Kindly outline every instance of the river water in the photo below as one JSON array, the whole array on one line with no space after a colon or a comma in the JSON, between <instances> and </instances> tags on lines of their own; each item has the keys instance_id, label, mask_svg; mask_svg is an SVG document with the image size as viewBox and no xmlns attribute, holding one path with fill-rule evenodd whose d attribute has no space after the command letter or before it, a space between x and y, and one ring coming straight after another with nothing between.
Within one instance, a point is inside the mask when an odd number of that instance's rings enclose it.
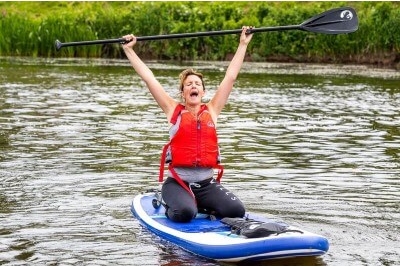
<instances>
[{"instance_id":1,"label":"river water","mask_svg":"<svg viewBox=\"0 0 400 267\"><path fill-rule=\"evenodd\" d=\"M194 256L160 240L141 227L130 211L131 200L140 192L158 188L157 175L162 145L167 141L168 124L143 83L125 61L60 59L1 58L0 63L0 265L218 265L222 264ZM225 174L222 182L242 199L248 211L261 213L328 237L331 249L322 257L260 262L264 265L400 265L400 77L399 72L358 67L279 64L245 63L230 99L219 119L218 128ZM208 96L212 95L226 68L227 62L196 62L176 64L149 62L151 68L170 94L177 95L177 77L182 68L193 67L205 73Z\"/></svg>"}]
</instances>

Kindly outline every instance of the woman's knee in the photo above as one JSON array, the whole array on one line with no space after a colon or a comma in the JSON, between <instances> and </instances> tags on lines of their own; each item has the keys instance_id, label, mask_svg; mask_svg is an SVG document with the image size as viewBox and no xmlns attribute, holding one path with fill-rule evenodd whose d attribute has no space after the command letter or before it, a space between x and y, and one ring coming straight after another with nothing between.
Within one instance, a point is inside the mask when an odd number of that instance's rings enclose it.
<instances>
[{"instance_id":1,"label":"woman's knee","mask_svg":"<svg viewBox=\"0 0 400 267\"><path fill-rule=\"evenodd\" d=\"M187 222L194 218L198 212L196 202L189 192L187 191L172 178L167 178L162 188L162 196L164 201L167 206L166 214L169 219L176 222Z\"/></svg>"},{"instance_id":2,"label":"woman's knee","mask_svg":"<svg viewBox=\"0 0 400 267\"><path fill-rule=\"evenodd\" d=\"M219 211L221 217L229 217L233 218L240 217L244 217L245 215L245 208L243 204L239 201L237 201L233 203L229 203L232 205L225 206L222 210L221 208L220 213Z\"/></svg>"},{"instance_id":3,"label":"woman's knee","mask_svg":"<svg viewBox=\"0 0 400 267\"><path fill-rule=\"evenodd\" d=\"M167 207L166 216L173 221L178 222L188 222L192 220L196 215L198 210L191 207L187 206L185 207L181 207L178 209Z\"/></svg>"}]
</instances>

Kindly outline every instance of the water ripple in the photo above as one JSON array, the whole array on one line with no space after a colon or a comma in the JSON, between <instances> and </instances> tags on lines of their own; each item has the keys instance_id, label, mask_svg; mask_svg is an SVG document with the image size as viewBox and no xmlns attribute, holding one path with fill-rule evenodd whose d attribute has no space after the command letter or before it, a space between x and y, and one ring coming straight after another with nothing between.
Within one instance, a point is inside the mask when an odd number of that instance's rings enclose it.
<instances>
[{"instance_id":1,"label":"water ripple","mask_svg":"<svg viewBox=\"0 0 400 267\"><path fill-rule=\"evenodd\" d=\"M50 62L41 65L22 60L22 64L6 64L7 75L0 78L0 221L0 264L13 265L126 265L215 265L212 261L200 259L159 240L145 230L131 217L129 206L135 194L159 187L157 180L160 152L168 138L165 117L153 100L144 85L124 62L113 63L106 67L100 65ZM251 70L244 70L218 122L222 156L226 170L223 182L241 197L249 211L257 211L327 236L332 244L329 253L311 265L399 265L400 197L399 173L400 129L398 81L347 77L296 75L282 75L267 72L260 64ZM156 74L169 93L177 95L176 79L181 67L152 63ZM222 76L221 67L198 63L199 69L208 72L207 87L211 95ZM295 265L311 264L306 258ZM286 265L294 262L288 261L279 264Z\"/></svg>"}]
</instances>

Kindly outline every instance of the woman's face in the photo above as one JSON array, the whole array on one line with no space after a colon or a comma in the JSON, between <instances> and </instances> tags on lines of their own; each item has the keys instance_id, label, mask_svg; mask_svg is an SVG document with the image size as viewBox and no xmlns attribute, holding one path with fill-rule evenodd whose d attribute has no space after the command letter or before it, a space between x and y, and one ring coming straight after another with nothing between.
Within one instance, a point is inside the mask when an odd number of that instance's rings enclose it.
<instances>
[{"instance_id":1,"label":"woman's face","mask_svg":"<svg viewBox=\"0 0 400 267\"><path fill-rule=\"evenodd\" d=\"M190 75L184 80L183 84L182 97L183 98L185 103L190 105L194 105L202 103L201 102L201 100L205 93L202 81L197 75Z\"/></svg>"}]
</instances>

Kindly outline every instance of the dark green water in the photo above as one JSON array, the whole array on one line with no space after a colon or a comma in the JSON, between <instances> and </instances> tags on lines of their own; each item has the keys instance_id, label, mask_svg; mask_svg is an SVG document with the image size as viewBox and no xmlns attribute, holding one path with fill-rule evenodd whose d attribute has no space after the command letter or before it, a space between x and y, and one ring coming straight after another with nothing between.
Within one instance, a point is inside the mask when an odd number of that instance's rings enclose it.
<instances>
[{"instance_id":1,"label":"dark green water","mask_svg":"<svg viewBox=\"0 0 400 267\"><path fill-rule=\"evenodd\" d=\"M0 62L0 264L11 265L217 265L221 264L193 256L158 239L142 228L130 212L131 201L137 193L159 187L157 180L160 152L167 139L168 123L144 85L125 61L40 60L2 58ZM275 67L247 62L227 105L220 117L218 124L225 174L222 183L242 198L249 212L259 212L326 236L330 242L330 251L323 257L261 262L265 265L400 265L400 111L400 86L399 72L369 72L362 68L350 70L344 67L279 65ZM206 74L206 87L211 94L223 76L226 63L163 64L154 62L149 64L160 81L171 94L177 94L177 76L184 67L192 66Z\"/></svg>"}]
</instances>

